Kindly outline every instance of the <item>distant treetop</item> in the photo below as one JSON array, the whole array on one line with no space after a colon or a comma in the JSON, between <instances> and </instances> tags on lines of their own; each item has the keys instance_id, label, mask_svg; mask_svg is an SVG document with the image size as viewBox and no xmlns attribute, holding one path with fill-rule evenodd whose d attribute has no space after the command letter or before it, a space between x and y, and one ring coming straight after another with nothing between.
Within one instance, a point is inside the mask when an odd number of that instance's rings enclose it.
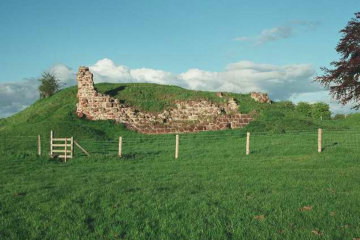
<instances>
[{"instance_id":1,"label":"distant treetop","mask_svg":"<svg viewBox=\"0 0 360 240\"><path fill-rule=\"evenodd\" d=\"M57 92L58 91L59 91L61 86L58 79L52 74L47 72L44 72L41 77L41 78L38 79L41 83L39 87L40 97L41 98L46 98L51 96Z\"/></svg>"}]
</instances>

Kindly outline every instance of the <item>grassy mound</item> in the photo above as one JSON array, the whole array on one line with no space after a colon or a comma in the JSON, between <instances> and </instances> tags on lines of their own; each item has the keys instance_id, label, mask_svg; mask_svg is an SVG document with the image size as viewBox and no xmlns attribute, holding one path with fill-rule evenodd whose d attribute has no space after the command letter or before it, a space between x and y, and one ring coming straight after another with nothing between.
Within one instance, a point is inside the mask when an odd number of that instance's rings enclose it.
<instances>
[{"instance_id":1,"label":"grassy mound","mask_svg":"<svg viewBox=\"0 0 360 240\"><path fill-rule=\"evenodd\" d=\"M135 107L142 111L159 112L165 109L172 107L174 100L195 100L204 99L214 102L219 102L226 101L226 98L231 97L237 101L240 113L247 113L253 111L257 111L256 119L245 128L237 131L242 132L250 131L255 132L282 132L298 130L314 130L320 127L326 129L344 129L359 128L360 115L353 115L347 119L329 120L314 119L310 117L304 116L296 111L293 104L289 102L275 102L272 104L264 104L255 102L248 94L243 94L225 93L225 98L218 98L214 92L197 91L187 90L179 87L154 84L118 84L102 83L96 85L98 91L112 96L119 99L122 102ZM114 139L119 136L138 135L135 133L127 130L120 124L115 124L111 121L90 121L78 118L75 113L77 98L76 99L77 87L72 87L62 90L53 96L49 98L39 100L23 111L5 119L0 119L0 134L17 135L47 135L52 128L59 135L69 135L70 133L74 136L79 137L99 139Z\"/></svg>"}]
</instances>

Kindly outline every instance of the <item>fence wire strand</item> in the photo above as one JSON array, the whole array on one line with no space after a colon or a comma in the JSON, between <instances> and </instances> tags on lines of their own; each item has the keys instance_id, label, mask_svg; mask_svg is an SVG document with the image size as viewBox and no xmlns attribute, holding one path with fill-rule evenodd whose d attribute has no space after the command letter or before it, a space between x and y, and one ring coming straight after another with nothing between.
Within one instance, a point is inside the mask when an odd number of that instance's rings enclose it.
<instances>
[{"instance_id":1,"label":"fence wire strand","mask_svg":"<svg viewBox=\"0 0 360 240\"><path fill-rule=\"evenodd\" d=\"M180 157L198 158L209 156L223 156L240 157L245 155L246 137L245 133L235 132L200 134L179 134L179 153ZM311 154L317 152L318 145L318 135L317 131L295 131L284 133L251 133L250 138L250 155L254 155L283 156L301 154ZM175 134L168 135L157 135L128 137L124 136L122 140L122 156L125 158L135 158L163 156L174 158L175 148ZM38 152L38 135L34 136L1 136L1 140L0 153L3 158L22 156L36 156ZM335 151L340 150L349 151L353 151L360 154L360 132L354 131L328 131L324 130L322 136L322 151ZM119 139L113 139L103 140L97 139L74 139L91 155L107 157L117 157L119 150ZM50 148L50 140L49 136L41 136L41 156L49 156ZM79 157L86 156L80 149L74 146L74 156Z\"/></svg>"}]
</instances>

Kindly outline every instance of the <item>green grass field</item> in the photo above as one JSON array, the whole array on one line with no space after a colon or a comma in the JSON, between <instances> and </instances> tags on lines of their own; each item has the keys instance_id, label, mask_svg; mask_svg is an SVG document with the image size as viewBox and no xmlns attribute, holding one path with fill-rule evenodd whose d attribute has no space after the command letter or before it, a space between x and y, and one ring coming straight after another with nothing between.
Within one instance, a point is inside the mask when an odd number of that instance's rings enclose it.
<instances>
[{"instance_id":1,"label":"green grass field","mask_svg":"<svg viewBox=\"0 0 360 240\"><path fill-rule=\"evenodd\" d=\"M76 88L68 88L48 99L41 100L22 112L0 122L0 239L340 239L360 239L360 131L360 114L354 114L345 119L321 121L301 116L286 102L263 105L251 101L248 95L234 95L239 103L241 113L255 108L259 113L258 119L243 129L180 135L180 154L178 159L174 159L175 135L148 136L132 132L110 121L89 121L77 118L74 113L76 98ZM75 149L75 158L65 163L48 157L50 129L59 137L74 137L92 156L87 158L79 149ZM171 102L160 97L168 89L149 90L148 103L138 102L133 96L148 88L128 85L121 94L114 90L113 95L144 110L153 111L168 107ZM184 92L181 99L190 99L199 96L212 100L213 93L199 93ZM323 153L317 153L317 130L320 126L323 130ZM245 133L251 131L251 155L245 156ZM123 136L123 158L117 158L118 136ZM42 157L36 156L38 133L42 140ZM103 92L111 91L110 85L104 84L96 86ZM174 87L169 93L178 94L179 88ZM154 106L159 100L164 102L158 109Z\"/></svg>"},{"instance_id":2,"label":"green grass field","mask_svg":"<svg viewBox=\"0 0 360 240\"><path fill-rule=\"evenodd\" d=\"M244 152L245 142L243 136L227 133L216 135L180 135L180 157L175 161L173 136L147 137L124 141L124 158L116 158L116 143L111 143L105 156L94 152L92 157L77 157L65 164L57 160L29 155L22 158L10 156L1 160L0 181L1 239L319 239L352 239L360 236L360 209L358 205L360 198L360 172L359 150L354 141L359 142L360 136L353 132L324 132L324 152L317 153L315 132L262 135L252 135L252 153L247 157ZM304 207L311 207L311 210L300 211ZM101 141L98 146L105 145Z\"/></svg>"}]
</instances>

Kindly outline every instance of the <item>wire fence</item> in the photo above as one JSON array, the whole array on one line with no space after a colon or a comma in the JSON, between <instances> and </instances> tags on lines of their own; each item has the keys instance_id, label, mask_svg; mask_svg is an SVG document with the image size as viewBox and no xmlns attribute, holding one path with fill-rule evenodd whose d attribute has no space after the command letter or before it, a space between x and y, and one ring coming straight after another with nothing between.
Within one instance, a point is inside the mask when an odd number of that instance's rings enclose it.
<instances>
[{"instance_id":1,"label":"wire fence","mask_svg":"<svg viewBox=\"0 0 360 240\"><path fill-rule=\"evenodd\" d=\"M241 158L246 156L246 133L234 131L224 132L225 133L191 134L179 134L179 158L224 157L228 157ZM318 131L297 131L278 134L261 132L251 133L249 145L250 145L250 155L259 156L282 156L308 154L318 153ZM170 134L166 135L139 135L122 137L121 152L121 157L125 159L140 159L144 158L149 159L161 157L164 158L174 158L176 145L175 134ZM50 136L40 136L40 143L37 135L31 136L12 136L2 135L0 140L1 142L0 150L1 158L19 158L34 157L40 154L43 157L49 157L50 149ZM323 152L331 152L336 151L353 152L360 155L360 132L354 131L328 131L324 130L322 135L321 148ZM74 140L92 156L101 158L119 157L119 139L110 139L104 140L74 137ZM74 158L87 156L82 150L74 145ZM69 136L57 136L60 137L71 137L71 133Z\"/></svg>"}]
</instances>

